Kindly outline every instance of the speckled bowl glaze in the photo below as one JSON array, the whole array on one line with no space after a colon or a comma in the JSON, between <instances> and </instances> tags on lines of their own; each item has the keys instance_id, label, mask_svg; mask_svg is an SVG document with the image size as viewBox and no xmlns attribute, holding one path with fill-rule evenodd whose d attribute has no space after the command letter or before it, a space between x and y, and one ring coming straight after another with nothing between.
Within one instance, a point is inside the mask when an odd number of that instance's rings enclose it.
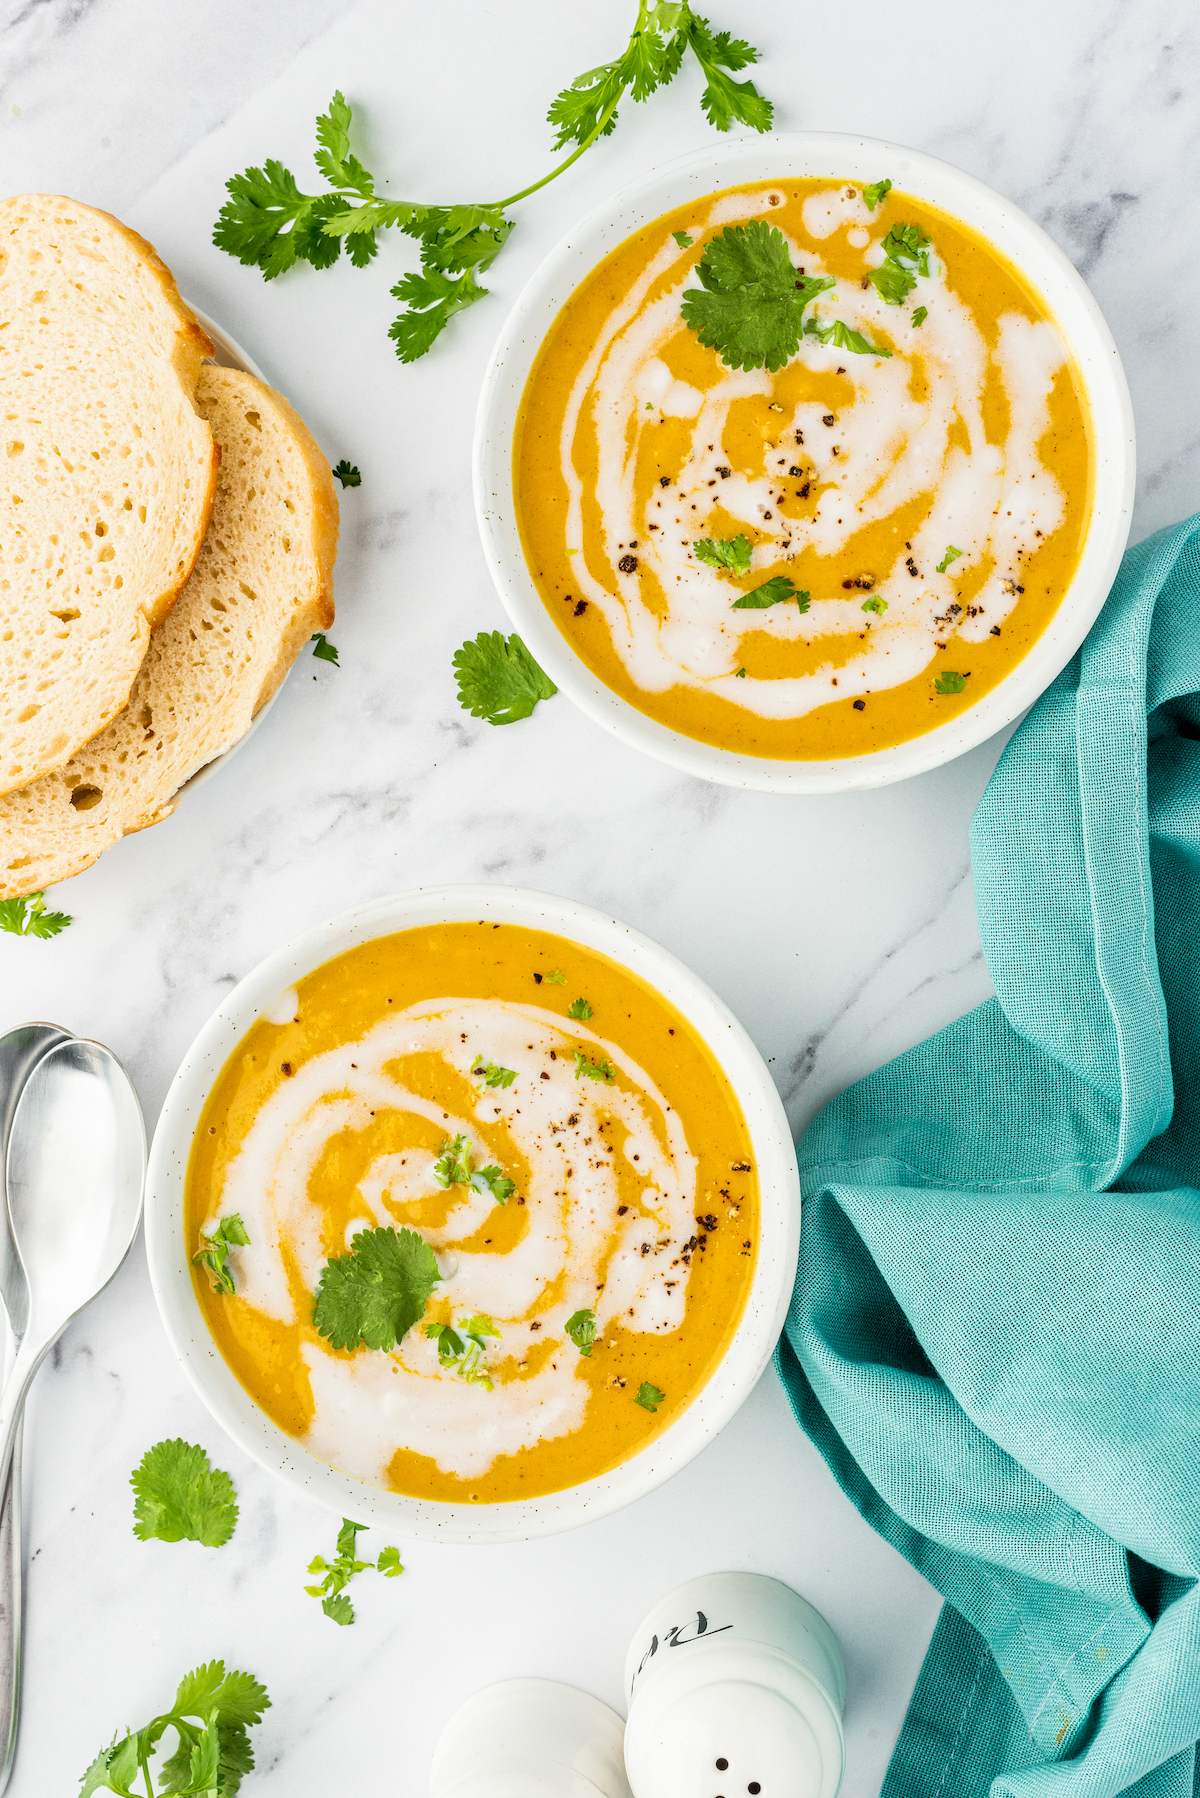
<instances>
[{"instance_id":1,"label":"speckled bowl glaze","mask_svg":"<svg viewBox=\"0 0 1200 1798\"><path fill-rule=\"evenodd\" d=\"M169 1089L152 1145L146 1187L146 1239L152 1286L165 1329L187 1375L217 1421L264 1468L333 1511L367 1524L386 1524L410 1537L453 1542L501 1542L557 1532L611 1513L657 1487L690 1461L732 1417L762 1375L781 1330L793 1284L799 1242L800 1194L795 1152L783 1107L763 1059L737 1019L698 977L650 939L596 910L565 899L513 887L464 885L422 888L369 902L318 925L277 950L235 988L202 1028ZM751 1137L760 1188L759 1252L746 1308L724 1357L691 1405L645 1449L607 1474L542 1498L501 1504L461 1505L425 1500L373 1487L328 1467L275 1425L244 1389L209 1335L192 1281L183 1223L184 1184L194 1132L213 1084L238 1043L263 1011L295 982L339 954L374 938L419 926L483 918L553 932L607 957L646 981L681 1012L709 1047L738 1096Z\"/></svg>"},{"instance_id":2,"label":"speckled bowl glaze","mask_svg":"<svg viewBox=\"0 0 1200 1798\"><path fill-rule=\"evenodd\" d=\"M1082 642L1104 603L1129 535L1135 479L1134 425L1128 387L1115 345L1095 300L1060 248L1013 203L949 163L888 142L838 133L774 134L717 144L657 167L592 212L551 253L522 292L503 327L484 380L477 417L474 452L475 503L483 544L501 598L517 632L556 683L588 716L634 747L690 774L736 786L796 793L830 792L884 785L939 766L980 744L1018 716L1056 677ZM971 225L1017 265L1054 317L1081 370L1092 417L1095 459L1089 523L1076 575L1047 629L1021 662L973 706L910 742L857 757L799 762L746 756L688 738L637 710L594 675L555 626L529 574L517 526L512 477L513 436L521 397L536 355L559 310L586 275L631 234L664 213L720 190L762 181L812 177L866 183L886 175L900 187Z\"/></svg>"}]
</instances>

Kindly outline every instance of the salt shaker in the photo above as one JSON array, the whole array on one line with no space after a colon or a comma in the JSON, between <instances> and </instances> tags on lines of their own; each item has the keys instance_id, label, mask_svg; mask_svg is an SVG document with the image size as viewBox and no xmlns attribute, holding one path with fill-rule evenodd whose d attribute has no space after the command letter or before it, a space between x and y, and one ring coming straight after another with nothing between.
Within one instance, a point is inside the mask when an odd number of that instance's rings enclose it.
<instances>
[{"instance_id":1,"label":"salt shaker","mask_svg":"<svg viewBox=\"0 0 1200 1798\"><path fill-rule=\"evenodd\" d=\"M624 1685L629 1709L624 1744L626 1775L636 1798L834 1798L843 1777L845 1672L839 1646L826 1620L798 1594L776 1580L742 1572L697 1577L655 1605L636 1633L627 1656Z\"/></svg>"},{"instance_id":2,"label":"salt shaker","mask_svg":"<svg viewBox=\"0 0 1200 1798\"><path fill-rule=\"evenodd\" d=\"M434 1753L431 1774L430 1798L631 1798L623 1766L622 1750L623 1722L615 1712L595 1698L571 1686L544 1679L526 1678L497 1683L474 1694L448 1721Z\"/></svg>"}]
</instances>

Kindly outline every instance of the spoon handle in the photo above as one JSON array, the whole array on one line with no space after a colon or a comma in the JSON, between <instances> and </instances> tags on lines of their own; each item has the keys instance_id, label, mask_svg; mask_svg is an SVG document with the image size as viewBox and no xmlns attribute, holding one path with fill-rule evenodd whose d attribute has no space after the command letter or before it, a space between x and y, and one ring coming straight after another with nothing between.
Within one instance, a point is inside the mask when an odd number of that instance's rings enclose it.
<instances>
[{"instance_id":1,"label":"spoon handle","mask_svg":"<svg viewBox=\"0 0 1200 1798\"><path fill-rule=\"evenodd\" d=\"M8 1480L0 1513L0 1795L8 1788L17 1741L19 1716L23 1613L22 1504L22 1425L18 1422Z\"/></svg>"}]
</instances>

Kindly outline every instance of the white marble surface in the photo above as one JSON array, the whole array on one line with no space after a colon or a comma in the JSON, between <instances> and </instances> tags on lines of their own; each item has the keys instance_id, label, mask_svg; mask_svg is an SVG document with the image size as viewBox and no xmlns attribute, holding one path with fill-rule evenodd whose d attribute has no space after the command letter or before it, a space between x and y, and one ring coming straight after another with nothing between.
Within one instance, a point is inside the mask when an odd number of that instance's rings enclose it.
<instances>
[{"instance_id":1,"label":"white marble surface","mask_svg":"<svg viewBox=\"0 0 1200 1798\"><path fill-rule=\"evenodd\" d=\"M54 896L77 921L51 944L0 937L0 1027L46 1016L109 1042L133 1070L150 1123L186 1045L222 993L285 936L359 899L423 881L482 879L535 885L604 907L661 940L698 970L739 1013L770 1060L798 1128L839 1087L987 995L970 889L966 826L999 749L994 742L943 771L881 793L809 800L740 794L688 780L624 750L559 698L522 725L497 731L456 709L449 658L464 636L505 623L476 542L468 483L476 386L507 303L570 220L650 163L704 142L694 75L640 108L563 180L525 206L484 301L415 369L400 368L387 346L388 286L412 253L390 244L371 271L298 272L270 287L209 245L224 176L271 153L308 175L312 117L338 85L365 110L365 159L414 197L480 198L520 186L549 163L544 109L558 87L620 47L633 9L626 1L462 0L452 9L408 1L4 0L0 7L0 190L56 189L117 211L156 242L192 300L225 323L301 408L331 456L359 463L364 485L345 496L338 580L340 671L304 658L254 741L166 824L130 839ZM473 1687L519 1673L555 1674L619 1704L623 1645L648 1602L675 1582L715 1567L754 1567L787 1578L827 1613L847 1651L848 1798L876 1793L936 1614L936 1595L858 1520L795 1425L773 1373L718 1442L664 1489L621 1515L558 1539L489 1550L406 1545L402 1582L363 1581L356 1627L337 1631L302 1590L306 1560L331 1546L336 1520L272 1484L225 1441L176 1370L154 1310L140 1243L114 1285L66 1336L35 1387L29 1432L27 1685L15 1798L68 1791L104 1738L162 1708L182 1670L211 1655L255 1669L273 1692L250 1791L304 1798L350 1789L419 1798L442 1721ZM713 0L713 19L756 40L780 127L862 130L956 160L1027 207L1077 261L1105 309L1130 375L1140 436L1139 536L1196 506L1200 367L1194 351L1195 233L1186 222L1200 132L1196 14L1186 0L861 1L853 10ZM148 1445L176 1432L205 1445L238 1483L243 1520L226 1550L135 1541L127 1476Z\"/></svg>"}]
</instances>

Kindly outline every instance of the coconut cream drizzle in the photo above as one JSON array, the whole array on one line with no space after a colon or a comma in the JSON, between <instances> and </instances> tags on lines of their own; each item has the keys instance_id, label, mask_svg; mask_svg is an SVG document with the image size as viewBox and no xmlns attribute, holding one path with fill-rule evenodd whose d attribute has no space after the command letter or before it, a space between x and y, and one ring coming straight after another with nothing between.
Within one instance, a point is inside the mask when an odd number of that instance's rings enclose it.
<instances>
[{"instance_id":1,"label":"coconut cream drizzle","mask_svg":"<svg viewBox=\"0 0 1200 1798\"><path fill-rule=\"evenodd\" d=\"M1037 442L1049 425L1048 397L1068 351L1053 324L1005 313L991 350L970 311L949 288L935 253L903 311L845 279L818 299L810 315L824 325L837 317L875 343L884 336L895 351L890 361L805 340L798 353L817 369L844 370L855 392L828 429L822 404L804 403L784 411L760 475L729 474L722 438L733 402L774 393L769 372L721 370L706 392L674 378L659 352L681 328L680 297L694 282L692 262L669 238L607 321L570 394L559 445L568 494L568 546L583 544L583 488L573 451L580 428L595 432L605 583L577 555L572 572L580 594L603 612L617 653L636 686L650 693L680 685L712 692L771 720L799 717L833 700L896 686L922 673L954 631L968 641L981 641L1017 602L1022 561L1062 523L1063 491L1038 454ZM852 534L925 493L933 493L931 511L870 589L888 608L879 618L862 610L863 594L814 593L807 614L788 602L763 610L732 610L735 587L689 553L716 505L765 536L754 551L750 572L763 574L807 547L833 558ZM753 630L788 640L866 635L853 658L792 679L740 676L743 637ZM634 483L639 449L661 415L692 420L689 455L678 480L638 503ZM821 240L846 223L862 234L871 218L856 192L834 188L810 195L802 210L806 230ZM786 472L796 459L816 462L814 483L827 483L813 518L783 519L773 495L799 483ZM982 409L989 362L998 370L1009 403L1010 426L1003 446L987 442ZM768 196L723 195L698 229L706 231L767 212ZM640 572L619 572L622 551L636 541L638 566L654 571L668 600L665 619L643 601ZM956 606L956 581L981 564L989 571L969 614ZM789 239L791 258L811 275L826 273L818 253ZM949 544L964 552L947 573L935 572ZM925 397L909 391L919 361ZM910 309L928 308L923 326L913 329ZM645 297L664 276L668 285L651 303ZM869 261L882 263L881 233Z\"/></svg>"},{"instance_id":2,"label":"coconut cream drizzle","mask_svg":"<svg viewBox=\"0 0 1200 1798\"><path fill-rule=\"evenodd\" d=\"M519 1188L529 1226L509 1253L488 1253L463 1247L495 1211L490 1195L458 1186L441 1228L420 1225L421 1202L439 1191L428 1149L376 1156L356 1189L362 1227L415 1226L435 1250L445 1279L434 1295L451 1301L454 1318L487 1312L501 1331L484 1356L495 1389L465 1383L440 1363L436 1344L415 1327L390 1354L361 1349L349 1357L305 1345L316 1412L305 1444L323 1461L364 1480L380 1482L397 1447L433 1457L444 1472L467 1478L483 1474L496 1458L581 1427L589 1394L577 1350L562 1329L577 1309L594 1309L600 1335L610 1325L650 1334L675 1330L683 1323L696 1199L696 1165L679 1118L645 1071L617 1045L582 1023L570 1026L540 1008L507 1002L448 998L415 1004L362 1037L307 1061L264 1102L229 1169L213 1215L240 1212L251 1241L233 1260L239 1296L282 1324L299 1321L284 1261L284 1247L312 1292L324 1266L319 1208L309 1199L309 1181L327 1145L340 1131L368 1129L374 1114L390 1109L430 1120L446 1138L461 1134L472 1139L472 1167L502 1159L488 1144L507 1136L529 1167L528 1183ZM406 1085L405 1057L434 1055L465 1078L486 1061L517 1070L511 1087L483 1090L458 1117ZM575 1077L575 1048L617 1070L613 1085ZM618 1217L617 1163L640 1180L640 1204ZM518 1365L533 1344L560 1343L538 1371L521 1374Z\"/></svg>"}]
</instances>

